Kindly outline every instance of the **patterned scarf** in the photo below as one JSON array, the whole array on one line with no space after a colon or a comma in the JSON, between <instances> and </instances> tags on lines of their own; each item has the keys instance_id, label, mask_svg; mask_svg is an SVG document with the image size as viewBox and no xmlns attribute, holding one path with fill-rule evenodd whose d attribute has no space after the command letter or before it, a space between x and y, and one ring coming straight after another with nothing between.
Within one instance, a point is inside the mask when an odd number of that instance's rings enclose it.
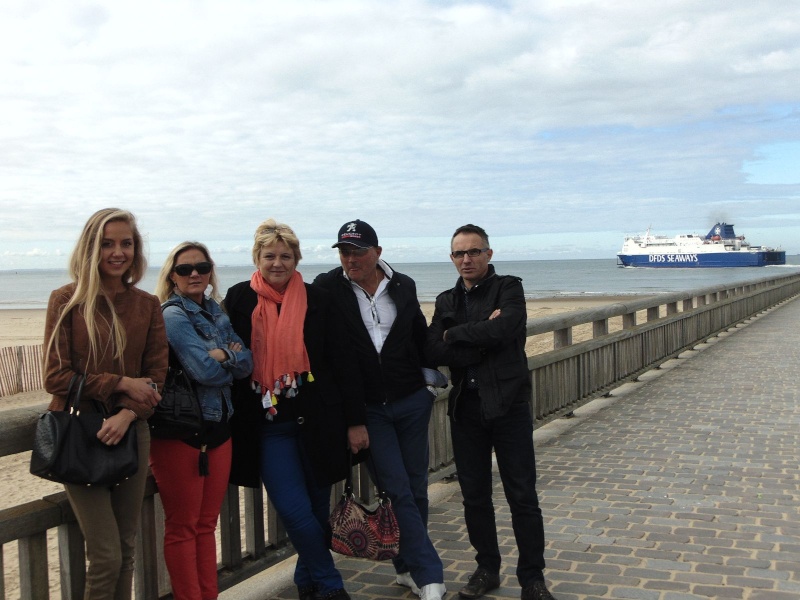
<instances>
[{"instance_id":1,"label":"patterned scarf","mask_svg":"<svg viewBox=\"0 0 800 600\"><path fill-rule=\"evenodd\" d=\"M307 292L300 273L295 271L283 293L279 293L264 280L258 270L251 277L250 287L258 294L258 303L251 316L252 327L251 348L255 366L251 377L252 388L262 395L262 403L267 411L267 418L271 420L276 413L279 396L290 398L296 395L298 386L302 384L301 374L308 373L307 380L314 381L310 371L310 364L304 341L303 329L307 306Z\"/></svg>"}]
</instances>

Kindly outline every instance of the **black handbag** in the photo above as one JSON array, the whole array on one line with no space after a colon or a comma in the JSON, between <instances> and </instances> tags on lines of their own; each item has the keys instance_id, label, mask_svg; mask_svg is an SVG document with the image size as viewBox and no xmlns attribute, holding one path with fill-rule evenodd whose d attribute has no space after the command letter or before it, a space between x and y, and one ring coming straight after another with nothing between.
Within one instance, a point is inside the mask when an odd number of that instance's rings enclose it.
<instances>
[{"instance_id":1,"label":"black handbag","mask_svg":"<svg viewBox=\"0 0 800 600\"><path fill-rule=\"evenodd\" d=\"M203 420L202 411L192 382L178 361L170 346L170 365L164 386L161 395L161 401L156 405L153 415L148 419L148 423L152 437L162 439L188 439L199 435L203 427Z\"/></svg>"},{"instance_id":2,"label":"black handbag","mask_svg":"<svg viewBox=\"0 0 800 600\"><path fill-rule=\"evenodd\" d=\"M137 432L135 424L131 424L119 443L111 446L101 442L96 436L106 418L104 412L80 411L80 405L84 382L84 376L76 373L70 381L65 408L61 411L48 411L39 418L36 427L29 472L45 479L62 483L89 485L115 485L137 473L139 465Z\"/></svg>"}]
</instances>

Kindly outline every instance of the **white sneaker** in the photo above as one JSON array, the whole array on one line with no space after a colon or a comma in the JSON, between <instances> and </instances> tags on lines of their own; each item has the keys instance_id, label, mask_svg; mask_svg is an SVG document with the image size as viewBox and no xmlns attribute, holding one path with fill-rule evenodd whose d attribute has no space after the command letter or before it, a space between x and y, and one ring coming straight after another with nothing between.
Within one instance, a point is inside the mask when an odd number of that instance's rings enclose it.
<instances>
[{"instance_id":1,"label":"white sneaker","mask_svg":"<svg viewBox=\"0 0 800 600\"><path fill-rule=\"evenodd\" d=\"M420 600L441 600L446 592L446 586L442 583L434 583L423 586L420 590Z\"/></svg>"},{"instance_id":2,"label":"white sneaker","mask_svg":"<svg viewBox=\"0 0 800 600\"><path fill-rule=\"evenodd\" d=\"M409 572L402 573L397 573L396 578L396 583L402 586L410 588L413 593L417 595L420 595L420 590L413 580Z\"/></svg>"}]
</instances>

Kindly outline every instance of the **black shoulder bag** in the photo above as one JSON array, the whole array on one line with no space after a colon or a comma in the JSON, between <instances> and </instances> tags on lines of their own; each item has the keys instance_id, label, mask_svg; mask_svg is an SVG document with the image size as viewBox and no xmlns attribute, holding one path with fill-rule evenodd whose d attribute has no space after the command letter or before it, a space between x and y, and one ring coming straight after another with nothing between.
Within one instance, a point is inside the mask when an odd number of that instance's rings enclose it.
<instances>
[{"instance_id":1,"label":"black shoulder bag","mask_svg":"<svg viewBox=\"0 0 800 600\"><path fill-rule=\"evenodd\" d=\"M65 408L61 411L48 411L39 418L36 427L29 472L45 479L62 483L89 485L112 485L117 484L138 472L138 441L135 422L131 424L118 445L106 445L96 437L105 419L104 412L81 412L80 406L84 383L84 376L76 373L70 381Z\"/></svg>"},{"instance_id":2,"label":"black shoulder bag","mask_svg":"<svg viewBox=\"0 0 800 600\"><path fill-rule=\"evenodd\" d=\"M199 435L203 427L203 421L202 410L193 383L185 371L171 345L169 349L169 367L164 386L161 392L161 401L156 405L153 415L148 419L148 423L152 437L162 439L180 439L185 440ZM170 305L181 306L175 302L162 304L162 310Z\"/></svg>"}]
</instances>

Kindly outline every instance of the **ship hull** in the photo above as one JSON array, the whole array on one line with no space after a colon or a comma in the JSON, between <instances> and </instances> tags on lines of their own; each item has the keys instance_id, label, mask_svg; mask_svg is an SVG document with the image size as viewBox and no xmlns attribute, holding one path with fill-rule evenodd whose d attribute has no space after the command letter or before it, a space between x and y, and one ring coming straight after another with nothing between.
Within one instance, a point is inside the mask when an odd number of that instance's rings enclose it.
<instances>
[{"instance_id":1,"label":"ship hull","mask_svg":"<svg viewBox=\"0 0 800 600\"><path fill-rule=\"evenodd\" d=\"M784 265L786 261L786 251L774 250L755 252L743 252L731 251L708 253L678 253L656 252L645 254L618 254L618 265L626 267L665 268L712 268L735 267L760 267L774 265Z\"/></svg>"}]
</instances>

